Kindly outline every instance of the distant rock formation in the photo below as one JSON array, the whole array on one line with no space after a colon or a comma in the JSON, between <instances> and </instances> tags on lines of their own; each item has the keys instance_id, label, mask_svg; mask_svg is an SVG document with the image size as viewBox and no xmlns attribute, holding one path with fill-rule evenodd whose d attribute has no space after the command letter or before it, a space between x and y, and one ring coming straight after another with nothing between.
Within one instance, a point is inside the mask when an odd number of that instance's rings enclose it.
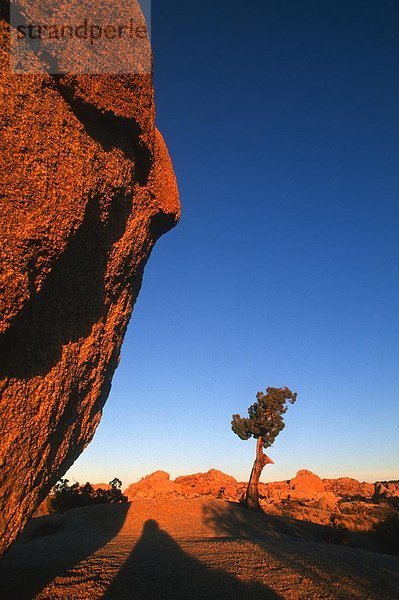
<instances>
[{"instance_id":1,"label":"distant rock formation","mask_svg":"<svg viewBox=\"0 0 399 600\"><path fill-rule=\"evenodd\" d=\"M1 188L1 293L0 350L2 357L0 377L0 555L8 547L58 479L66 472L93 437L109 392L124 336L141 283L144 267L156 240L177 223L180 210L178 192L171 162L163 138L154 126L155 110L151 75L15 75L9 69L9 26L5 19L0 21L1 51L1 110L3 114ZM128 8L131 17L144 22L137 0L115 0L112 5L116 16L120 7ZM28 0L18 0L19 9L31 19L36 5ZM51 11L69 11L73 4L52 0ZM40 58L32 52L27 58L37 62ZM148 42L144 52L151 61Z\"/></svg>"},{"instance_id":2,"label":"distant rock formation","mask_svg":"<svg viewBox=\"0 0 399 600\"><path fill-rule=\"evenodd\" d=\"M236 496L237 482L233 477L215 469L211 469L205 473L199 473L187 476L181 476L175 479L175 483L180 486L181 489L187 497L208 496L227 498Z\"/></svg>"},{"instance_id":3,"label":"distant rock formation","mask_svg":"<svg viewBox=\"0 0 399 600\"><path fill-rule=\"evenodd\" d=\"M339 496L354 496L359 495L368 498L373 498L375 485L371 483L364 482L362 483L352 478L346 477L342 477L337 479L323 479L323 483L326 490L334 493Z\"/></svg>"},{"instance_id":4,"label":"distant rock formation","mask_svg":"<svg viewBox=\"0 0 399 600\"><path fill-rule=\"evenodd\" d=\"M134 498L166 498L178 495L177 493L179 488L174 482L170 480L170 474L159 470L155 472L141 479L141 480L127 488L124 493L130 502Z\"/></svg>"},{"instance_id":5,"label":"distant rock formation","mask_svg":"<svg viewBox=\"0 0 399 600\"><path fill-rule=\"evenodd\" d=\"M324 493L325 489L322 480L316 475L310 471L303 469L304 470L299 470L294 478L290 480L289 484L290 488L289 497L292 499L303 500L316 498L317 494Z\"/></svg>"},{"instance_id":6,"label":"distant rock formation","mask_svg":"<svg viewBox=\"0 0 399 600\"><path fill-rule=\"evenodd\" d=\"M374 487L373 499L377 500L382 498L384 499L397 498L399 501L399 482L389 482L385 481L383 482L377 482Z\"/></svg>"},{"instance_id":7,"label":"distant rock formation","mask_svg":"<svg viewBox=\"0 0 399 600\"><path fill-rule=\"evenodd\" d=\"M235 499L237 492L238 482L232 477L212 468L211 470L205 473L200 473L179 477L173 481L170 480L170 475L163 471L157 471L152 474L145 477L136 483L131 484L124 492L130 502L136 498L167 498L182 497L190 499L205 496L209 496L218 498Z\"/></svg>"},{"instance_id":8,"label":"distant rock formation","mask_svg":"<svg viewBox=\"0 0 399 600\"><path fill-rule=\"evenodd\" d=\"M92 484L92 488L95 490L101 489L105 490L109 490L111 489L111 485L108 483L100 483L96 484Z\"/></svg>"},{"instance_id":9,"label":"distant rock formation","mask_svg":"<svg viewBox=\"0 0 399 600\"><path fill-rule=\"evenodd\" d=\"M350 478L328 479L323 480L311 471L303 469L298 471L293 479L277 482L260 483L259 488L262 504L277 504L283 501L312 502L314 506L322 510L334 510L338 499L342 497L360 496L367 499L399 496L399 482L371 483L362 483ZM238 501L245 491L247 484L236 480L231 476L212 468L207 472L177 477L174 481L170 479L170 475L163 471L157 471L130 485L124 492L129 501L139 498L194 498L208 496L229 500Z\"/></svg>"}]
</instances>

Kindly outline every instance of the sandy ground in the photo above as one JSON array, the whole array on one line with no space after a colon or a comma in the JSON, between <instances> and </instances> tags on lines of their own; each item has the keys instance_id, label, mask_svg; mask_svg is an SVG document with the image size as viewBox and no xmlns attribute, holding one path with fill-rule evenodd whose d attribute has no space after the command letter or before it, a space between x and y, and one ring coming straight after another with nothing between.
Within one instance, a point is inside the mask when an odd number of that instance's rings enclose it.
<instances>
[{"instance_id":1,"label":"sandy ground","mask_svg":"<svg viewBox=\"0 0 399 600\"><path fill-rule=\"evenodd\" d=\"M43 599L61 599L204 600L257 600L269 598L298 599L340 599L377 598L393 600L399 597L399 558L315 541L320 538L320 530L303 523L249 513L237 505L222 501L197 499L164 501L140 500L128 504L91 507L72 510L62 515L52 515L33 520L25 533L4 558L0 565L0 598L6 600Z\"/></svg>"}]
</instances>

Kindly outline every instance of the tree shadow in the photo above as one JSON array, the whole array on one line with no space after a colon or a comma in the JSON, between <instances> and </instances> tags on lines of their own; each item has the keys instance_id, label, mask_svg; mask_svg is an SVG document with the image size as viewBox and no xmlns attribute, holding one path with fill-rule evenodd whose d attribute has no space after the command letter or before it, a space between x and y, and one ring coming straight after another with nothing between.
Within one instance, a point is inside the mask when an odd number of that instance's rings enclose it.
<instances>
[{"instance_id":1,"label":"tree shadow","mask_svg":"<svg viewBox=\"0 0 399 600\"><path fill-rule=\"evenodd\" d=\"M31 600L56 578L63 575L104 546L118 534L124 524L130 503L92 506L70 510L63 514L54 514L32 520L18 540L11 547L0 563L0 598L8 599Z\"/></svg>"},{"instance_id":2,"label":"tree shadow","mask_svg":"<svg viewBox=\"0 0 399 600\"><path fill-rule=\"evenodd\" d=\"M334 596L342 598L361 597L388 598L395 597L399 584L399 562L398 558L324 542L327 527L293 519L252 512L236 503L230 502L223 503L211 502L203 506L203 522L216 533L235 539L247 539L254 543L278 560L280 564L295 571L303 578L310 581L320 590L320 594L330 593L339 594Z\"/></svg>"},{"instance_id":3,"label":"tree shadow","mask_svg":"<svg viewBox=\"0 0 399 600\"><path fill-rule=\"evenodd\" d=\"M262 511L252 511L247 509L237 502L210 502L203 505L203 522L216 532L236 538L253 540L258 538L271 537L282 538L286 536L310 540L319 541L325 530L325 526L288 517L283 517L267 514Z\"/></svg>"},{"instance_id":4,"label":"tree shadow","mask_svg":"<svg viewBox=\"0 0 399 600\"><path fill-rule=\"evenodd\" d=\"M103 598L107 600L121 600L134 598L136 600L207 600L211 598L217 600L254 600L277 599L281 597L274 592L261 584L251 584L242 582L233 576L221 570L211 569L185 552L168 533L159 528L158 523L153 520L148 520L145 524L140 538L124 565L113 581Z\"/></svg>"}]
</instances>

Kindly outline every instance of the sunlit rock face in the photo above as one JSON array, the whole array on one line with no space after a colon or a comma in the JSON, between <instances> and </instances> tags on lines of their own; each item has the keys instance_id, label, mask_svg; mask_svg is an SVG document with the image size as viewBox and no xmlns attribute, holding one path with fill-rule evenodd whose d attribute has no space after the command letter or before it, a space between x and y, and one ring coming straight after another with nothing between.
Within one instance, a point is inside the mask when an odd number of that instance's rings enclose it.
<instances>
[{"instance_id":1,"label":"sunlit rock face","mask_svg":"<svg viewBox=\"0 0 399 600\"><path fill-rule=\"evenodd\" d=\"M170 475L163 471L157 471L141 479L137 482L130 485L124 492L130 501L140 498L150 498L163 499L182 498L191 499L205 496L226 499L237 499L237 489L241 485L232 477L216 469L212 469L204 473L198 473L179 477L174 480L170 480Z\"/></svg>"},{"instance_id":2,"label":"sunlit rock face","mask_svg":"<svg viewBox=\"0 0 399 600\"><path fill-rule=\"evenodd\" d=\"M0 349L2 357L0 377L0 554L7 548L48 493L49 489L69 468L93 437L109 392L124 336L141 284L144 267L157 238L177 224L180 209L177 187L169 155L161 135L155 130L155 114L151 74L54 76L45 74L16 75L9 68L9 27L4 11L1 23L1 111L5 116L2 134L1 209L1 296ZM142 19L136 3L130 0L131 10ZM36 3L20 1L21 11ZM112 2L116 10L122 0ZM151 60L148 41L145 50ZM31 61L40 60L32 52Z\"/></svg>"}]
</instances>

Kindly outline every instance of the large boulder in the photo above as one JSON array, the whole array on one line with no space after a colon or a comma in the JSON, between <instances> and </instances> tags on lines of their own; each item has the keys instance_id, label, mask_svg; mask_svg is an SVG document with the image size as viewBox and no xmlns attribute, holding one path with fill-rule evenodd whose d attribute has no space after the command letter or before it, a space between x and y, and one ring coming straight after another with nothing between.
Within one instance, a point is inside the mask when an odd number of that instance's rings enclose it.
<instances>
[{"instance_id":1,"label":"large boulder","mask_svg":"<svg viewBox=\"0 0 399 600\"><path fill-rule=\"evenodd\" d=\"M0 23L1 111L3 115L1 189L1 290L0 350L3 358L0 371L0 554L7 548L48 493L52 485L66 472L93 437L109 393L113 374L118 364L122 342L141 284L144 267L157 238L176 224L180 211L177 186L166 146L154 123L155 114L151 71L139 74L55 75L40 73L17 75L9 69L9 27L4 9ZM70 14L71 9L96 7L98 1L52 0L50 14ZM137 0L115 0L111 5L116 18L120 11L128 11L131 18L144 22ZM27 45L25 58L38 70L46 51L45 44L37 55ZM38 3L20 0L19 9L34 22ZM142 48L139 66L152 59L148 39Z\"/></svg>"},{"instance_id":2,"label":"large boulder","mask_svg":"<svg viewBox=\"0 0 399 600\"><path fill-rule=\"evenodd\" d=\"M129 501L139 498L151 499L154 498L169 498L178 495L179 491L179 487L174 482L170 480L170 475L163 471L159 470L149 475L144 477L137 482L130 485L124 492Z\"/></svg>"},{"instance_id":3,"label":"large boulder","mask_svg":"<svg viewBox=\"0 0 399 600\"><path fill-rule=\"evenodd\" d=\"M298 471L295 477L291 479L289 484L290 488L290 499L307 500L316 498L318 494L325 491L323 483L320 477L308 470L304 469Z\"/></svg>"}]
</instances>

